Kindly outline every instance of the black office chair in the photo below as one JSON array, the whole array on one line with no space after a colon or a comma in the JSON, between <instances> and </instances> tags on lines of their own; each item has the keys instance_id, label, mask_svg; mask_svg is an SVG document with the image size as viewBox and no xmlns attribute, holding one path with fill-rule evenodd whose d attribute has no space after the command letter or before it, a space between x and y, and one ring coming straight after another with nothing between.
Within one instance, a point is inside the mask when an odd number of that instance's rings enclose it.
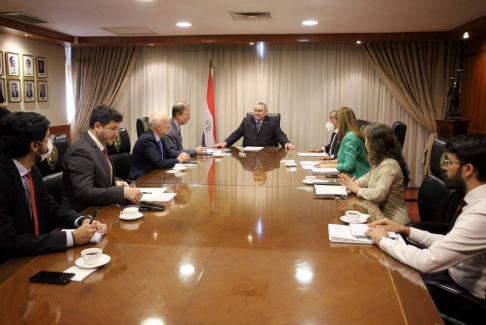
<instances>
[{"instance_id":1,"label":"black office chair","mask_svg":"<svg viewBox=\"0 0 486 325\"><path fill-rule=\"evenodd\" d=\"M446 171L444 167L444 159L446 159L446 155L444 147L446 140L439 138L434 141L431 153L430 165L432 173L426 176L420 188L418 195L418 199L406 199L405 202L418 202L418 206L421 222L414 222L407 224L410 226L435 233L443 234L447 233L450 224L458 208L459 204L464 197L464 192L448 189L445 184Z\"/></svg>"},{"instance_id":2,"label":"black office chair","mask_svg":"<svg viewBox=\"0 0 486 325\"><path fill-rule=\"evenodd\" d=\"M62 163L63 157L70 145L69 141L66 135L62 134L54 135L53 147L52 151L48 158L41 162L37 163L37 165L43 177L44 183L48 192L52 195L57 203L60 204L61 200L62 188L63 184L62 183L63 170Z\"/></svg>"},{"instance_id":3,"label":"black office chair","mask_svg":"<svg viewBox=\"0 0 486 325\"><path fill-rule=\"evenodd\" d=\"M363 136L364 136L364 130L366 126L376 124L376 122L373 122L365 120L357 119L357 123L360 131Z\"/></svg>"},{"instance_id":4,"label":"black office chair","mask_svg":"<svg viewBox=\"0 0 486 325\"><path fill-rule=\"evenodd\" d=\"M281 119L281 114L279 113L267 113L267 116L270 118L276 118L278 122L279 126L280 125ZM247 116L253 116L253 112L249 112L248 111ZM278 148L279 144L277 140L274 145L274 146Z\"/></svg>"},{"instance_id":5,"label":"black office chair","mask_svg":"<svg viewBox=\"0 0 486 325\"><path fill-rule=\"evenodd\" d=\"M149 118L147 117L141 117L143 118L138 118L136 121L136 125L137 137L140 137L142 133L147 131L148 129L148 124Z\"/></svg>"},{"instance_id":6,"label":"black office chair","mask_svg":"<svg viewBox=\"0 0 486 325\"><path fill-rule=\"evenodd\" d=\"M395 135L402 148L403 148L406 134L407 129L407 125L405 123L398 121L397 121L393 123L392 128L393 132Z\"/></svg>"},{"instance_id":7,"label":"black office chair","mask_svg":"<svg viewBox=\"0 0 486 325\"><path fill-rule=\"evenodd\" d=\"M114 166L115 177L122 179L127 179L131 165L130 142L128 131L124 128L121 128L117 131L119 132L119 136L115 138L114 144L107 146L107 149L111 157Z\"/></svg>"},{"instance_id":8,"label":"black office chair","mask_svg":"<svg viewBox=\"0 0 486 325\"><path fill-rule=\"evenodd\" d=\"M485 301L479 299L475 297L467 291L461 288L444 283L435 281L425 281L426 286L441 316L446 324L452 324L456 325L461 324L484 324L486 319L486 308Z\"/></svg>"}]
</instances>

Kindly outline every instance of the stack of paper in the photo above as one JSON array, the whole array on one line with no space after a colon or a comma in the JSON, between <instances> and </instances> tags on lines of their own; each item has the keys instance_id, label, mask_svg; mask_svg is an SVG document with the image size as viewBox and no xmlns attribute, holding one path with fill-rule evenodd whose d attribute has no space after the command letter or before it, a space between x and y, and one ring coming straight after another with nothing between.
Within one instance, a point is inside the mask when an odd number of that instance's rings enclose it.
<instances>
[{"instance_id":1,"label":"stack of paper","mask_svg":"<svg viewBox=\"0 0 486 325\"><path fill-rule=\"evenodd\" d=\"M243 148L243 151L256 152L261 150L265 147L263 147L248 146Z\"/></svg>"},{"instance_id":2,"label":"stack of paper","mask_svg":"<svg viewBox=\"0 0 486 325\"><path fill-rule=\"evenodd\" d=\"M140 201L151 202L160 202L160 199L164 193L167 189L168 188L139 188L143 195Z\"/></svg>"},{"instance_id":3,"label":"stack of paper","mask_svg":"<svg viewBox=\"0 0 486 325\"><path fill-rule=\"evenodd\" d=\"M331 176L337 176L341 173L335 168L323 168L311 167L311 172L315 174L322 174Z\"/></svg>"},{"instance_id":4,"label":"stack of paper","mask_svg":"<svg viewBox=\"0 0 486 325\"><path fill-rule=\"evenodd\" d=\"M323 185L324 184L318 184L314 183L314 198L334 198L347 199L348 197L347 191L345 187L336 183L331 183Z\"/></svg>"},{"instance_id":5,"label":"stack of paper","mask_svg":"<svg viewBox=\"0 0 486 325\"><path fill-rule=\"evenodd\" d=\"M303 169L310 169L316 165L316 164L320 162L318 161L300 161L300 163Z\"/></svg>"},{"instance_id":6,"label":"stack of paper","mask_svg":"<svg viewBox=\"0 0 486 325\"><path fill-rule=\"evenodd\" d=\"M365 233L369 228L367 224L350 224L349 226L351 233L354 237L367 237L369 238ZM394 232L388 231L388 234L390 238L397 238L397 234Z\"/></svg>"},{"instance_id":7,"label":"stack of paper","mask_svg":"<svg viewBox=\"0 0 486 325\"><path fill-rule=\"evenodd\" d=\"M299 157L324 157L329 155L326 153L315 153L309 152L305 152L303 153L297 153Z\"/></svg>"},{"instance_id":8,"label":"stack of paper","mask_svg":"<svg viewBox=\"0 0 486 325\"><path fill-rule=\"evenodd\" d=\"M371 238L367 236L353 236L350 226L344 225L328 224L329 240L332 242L344 243L363 244L374 244Z\"/></svg>"}]
</instances>

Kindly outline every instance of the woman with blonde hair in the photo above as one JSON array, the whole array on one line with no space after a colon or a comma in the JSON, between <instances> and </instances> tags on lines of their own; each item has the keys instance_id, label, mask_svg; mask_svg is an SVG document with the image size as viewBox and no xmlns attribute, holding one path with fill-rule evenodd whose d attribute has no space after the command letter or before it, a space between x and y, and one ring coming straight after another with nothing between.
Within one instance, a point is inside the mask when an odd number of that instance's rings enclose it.
<instances>
[{"instance_id":1,"label":"woman with blonde hair","mask_svg":"<svg viewBox=\"0 0 486 325\"><path fill-rule=\"evenodd\" d=\"M365 146L368 152L368 158L371 165L371 171L356 181L345 175L341 175L341 183L360 197L378 203L384 215L388 218L402 224L408 224L410 221L403 196L406 188L409 182L409 172L408 167L404 159L401 146L396 139L390 127L384 124L374 124L366 127L364 131L365 139Z\"/></svg>"},{"instance_id":2,"label":"woman with blonde hair","mask_svg":"<svg viewBox=\"0 0 486 325\"><path fill-rule=\"evenodd\" d=\"M333 160L326 162L322 162L316 165L316 167L327 168L337 168L340 172L349 174L352 177L356 177L358 178L366 174L370 169L364 144L364 139L359 129L355 115L352 109L348 107L342 107L337 111L338 121L338 127L339 131L338 136L338 142L340 146L337 157L337 160Z\"/></svg>"}]
</instances>

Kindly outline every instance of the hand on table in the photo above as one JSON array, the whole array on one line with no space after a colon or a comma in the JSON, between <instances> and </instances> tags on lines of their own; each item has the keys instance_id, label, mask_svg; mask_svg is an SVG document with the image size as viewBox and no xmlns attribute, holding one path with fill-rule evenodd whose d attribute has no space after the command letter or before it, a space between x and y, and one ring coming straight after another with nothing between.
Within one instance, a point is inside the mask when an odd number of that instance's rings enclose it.
<instances>
[{"instance_id":1,"label":"hand on table","mask_svg":"<svg viewBox=\"0 0 486 325\"><path fill-rule=\"evenodd\" d=\"M340 177L340 183L346 187L348 189L354 193L358 193L359 189L360 189L359 182L356 181L356 177L350 178L347 174L343 173L341 173L339 179Z\"/></svg>"},{"instance_id":2,"label":"hand on table","mask_svg":"<svg viewBox=\"0 0 486 325\"><path fill-rule=\"evenodd\" d=\"M84 220L82 225L72 232L73 237L75 246L76 245L80 245L88 243L91 239L92 237L98 230L93 220L93 224L89 224L90 219L85 219L87 220ZM84 222L87 221L89 222Z\"/></svg>"},{"instance_id":3,"label":"hand on table","mask_svg":"<svg viewBox=\"0 0 486 325\"><path fill-rule=\"evenodd\" d=\"M294 145L293 145L290 143L286 143L285 145L285 149L288 150L293 150L295 149Z\"/></svg>"},{"instance_id":4,"label":"hand on table","mask_svg":"<svg viewBox=\"0 0 486 325\"><path fill-rule=\"evenodd\" d=\"M309 150L309 152L314 153L321 153L324 151L321 149L316 149L314 150Z\"/></svg>"},{"instance_id":5,"label":"hand on table","mask_svg":"<svg viewBox=\"0 0 486 325\"><path fill-rule=\"evenodd\" d=\"M333 159L331 155L328 156L320 157L320 160L332 160Z\"/></svg>"},{"instance_id":6,"label":"hand on table","mask_svg":"<svg viewBox=\"0 0 486 325\"><path fill-rule=\"evenodd\" d=\"M408 236L410 233L410 227L407 227L400 224L387 218L383 218L383 219L378 220L371 223L369 225L370 228L381 228L387 230L385 231L390 231L398 233L402 233Z\"/></svg>"},{"instance_id":7,"label":"hand on table","mask_svg":"<svg viewBox=\"0 0 486 325\"><path fill-rule=\"evenodd\" d=\"M204 154L206 150L206 147L200 146L199 145L196 149L196 153L199 154Z\"/></svg>"},{"instance_id":8,"label":"hand on table","mask_svg":"<svg viewBox=\"0 0 486 325\"><path fill-rule=\"evenodd\" d=\"M106 224L100 223L99 221L95 220L94 219L91 225L96 227L97 231L98 232L104 235L105 234L107 233L107 228ZM85 224L89 224L91 220L92 219L84 219L82 223L83 225Z\"/></svg>"},{"instance_id":9,"label":"hand on table","mask_svg":"<svg viewBox=\"0 0 486 325\"><path fill-rule=\"evenodd\" d=\"M389 236L388 231L383 228L369 228L365 233L365 235L370 236L375 244L379 246L379 242L380 238L384 237L388 238Z\"/></svg>"},{"instance_id":10,"label":"hand on table","mask_svg":"<svg viewBox=\"0 0 486 325\"><path fill-rule=\"evenodd\" d=\"M190 160L190 156L186 153L183 152L177 157L177 161L178 159L180 163L182 163Z\"/></svg>"},{"instance_id":11,"label":"hand on table","mask_svg":"<svg viewBox=\"0 0 486 325\"><path fill-rule=\"evenodd\" d=\"M130 187L129 186L129 184L127 182L118 180L115 182L116 186Z\"/></svg>"},{"instance_id":12,"label":"hand on table","mask_svg":"<svg viewBox=\"0 0 486 325\"><path fill-rule=\"evenodd\" d=\"M133 188L129 187L124 189L125 190L124 194L125 198L126 199L134 203L138 203L143 195L141 191L137 188Z\"/></svg>"},{"instance_id":13,"label":"hand on table","mask_svg":"<svg viewBox=\"0 0 486 325\"><path fill-rule=\"evenodd\" d=\"M222 143L218 143L212 146L212 148L222 148L226 147L227 144L224 142L220 142Z\"/></svg>"}]
</instances>

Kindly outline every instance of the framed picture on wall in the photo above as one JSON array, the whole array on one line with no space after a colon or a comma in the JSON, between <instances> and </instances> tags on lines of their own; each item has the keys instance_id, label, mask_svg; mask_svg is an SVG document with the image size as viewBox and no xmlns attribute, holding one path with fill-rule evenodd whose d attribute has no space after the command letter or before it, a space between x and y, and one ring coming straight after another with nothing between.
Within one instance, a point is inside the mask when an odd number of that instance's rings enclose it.
<instances>
[{"instance_id":1,"label":"framed picture on wall","mask_svg":"<svg viewBox=\"0 0 486 325\"><path fill-rule=\"evenodd\" d=\"M4 78L0 78L0 104L5 103L6 101L6 85L5 80Z\"/></svg>"},{"instance_id":2,"label":"framed picture on wall","mask_svg":"<svg viewBox=\"0 0 486 325\"><path fill-rule=\"evenodd\" d=\"M3 70L4 72L3 63L3 53L4 52L0 51L0 75L3 75L4 74Z\"/></svg>"},{"instance_id":3,"label":"framed picture on wall","mask_svg":"<svg viewBox=\"0 0 486 325\"><path fill-rule=\"evenodd\" d=\"M24 102L34 102L36 101L35 92L35 82L32 80L24 80Z\"/></svg>"},{"instance_id":4,"label":"framed picture on wall","mask_svg":"<svg viewBox=\"0 0 486 325\"><path fill-rule=\"evenodd\" d=\"M21 84L20 79L9 79L7 80L8 88L8 92L9 102L13 103L17 102L21 102L22 98L21 93Z\"/></svg>"},{"instance_id":5,"label":"framed picture on wall","mask_svg":"<svg viewBox=\"0 0 486 325\"><path fill-rule=\"evenodd\" d=\"M34 78L34 58L32 55L28 55L24 54L23 56L22 54L23 72L24 77L30 78Z\"/></svg>"},{"instance_id":6,"label":"framed picture on wall","mask_svg":"<svg viewBox=\"0 0 486 325\"><path fill-rule=\"evenodd\" d=\"M19 54L10 52L6 52L6 56L5 54L6 60L5 64L6 66L6 71L8 76L19 76L20 78L20 69L19 58Z\"/></svg>"},{"instance_id":7,"label":"framed picture on wall","mask_svg":"<svg viewBox=\"0 0 486 325\"><path fill-rule=\"evenodd\" d=\"M44 57L36 57L36 64L37 78L46 78L47 76L46 58Z\"/></svg>"},{"instance_id":8,"label":"framed picture on wall","mask_svg":"<svg viewBox=\"0 0 486 325\"><path fill-rule=\"evenodd\" d=\"M48 94L47 81L37 81L37 85L38 101L40 102L44 102L48 101Z\"/></svg>"}]
</instances>

